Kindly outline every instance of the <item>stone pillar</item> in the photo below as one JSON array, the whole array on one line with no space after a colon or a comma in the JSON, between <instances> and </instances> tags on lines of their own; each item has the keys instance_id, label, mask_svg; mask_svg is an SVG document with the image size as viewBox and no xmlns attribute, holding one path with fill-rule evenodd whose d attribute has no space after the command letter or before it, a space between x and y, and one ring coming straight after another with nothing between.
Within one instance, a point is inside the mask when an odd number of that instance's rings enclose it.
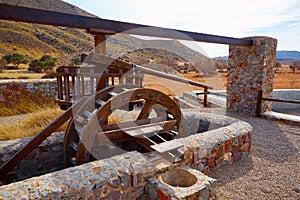
<instances>
[{"instance_id":1,"label":"stone pillar","mask_svg":"<svg viewBox=\"0 0 300 200\"><path fill-rule=\"evenodd\" d=\"M106 53L106 35L100 34L96 34L94 38L95 44L95 53L103 55L107 54Z\"/></svg>"},{"instance_id":2,"label":"stone pillar","mask_svg":"<svg viewBox=\"0 0 300 200\"><path fill-rule=\"evenodd\" d=\"M273 90L275 69L277 39L266 37L250 37L245 39L253 39L253 46L244 46L230 45L229 50L229 60L228 58L229 65L227 79L227 110L256 116L257 100L260 91L262 91L263 97L270 97ZM261 114L267 110L271 110L271 102L265 101L261 108Z\"/></svg>"}]
</instances>

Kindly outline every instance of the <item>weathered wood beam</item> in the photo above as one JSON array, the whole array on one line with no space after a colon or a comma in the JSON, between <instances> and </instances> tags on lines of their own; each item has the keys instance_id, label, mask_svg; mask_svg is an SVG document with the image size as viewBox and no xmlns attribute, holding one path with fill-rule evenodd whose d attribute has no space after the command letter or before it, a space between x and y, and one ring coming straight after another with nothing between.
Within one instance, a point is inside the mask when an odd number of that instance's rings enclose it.
<instances>
[{"instance_id":1,"label":"weathered wood beam","mask_svg":"<svg viewBox=\"0 0 300 200\"><path fill-rule=\"evenodd\" d=\"M94 17L83 16L63 13L46 10L43 10L3 4L0 4L0 19L13 21L33 23L67 27L85 29L89 30L96 34L98 29L99 34L103 34L103 32L118 33L138 35L167 38L202 42L237 45L249 46L253 46L253 41L244 39L214 35L166 28L130 23L123 22L103 19Z\"/></svg>"}]
</instances>

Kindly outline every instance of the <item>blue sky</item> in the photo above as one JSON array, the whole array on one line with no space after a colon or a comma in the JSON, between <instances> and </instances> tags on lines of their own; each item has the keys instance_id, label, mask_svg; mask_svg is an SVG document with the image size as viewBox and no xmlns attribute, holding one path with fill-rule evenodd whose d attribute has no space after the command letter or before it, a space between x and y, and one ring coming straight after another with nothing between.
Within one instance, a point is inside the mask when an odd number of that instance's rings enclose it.
<instances>
[{"instance_id":1,"label":"blue sky","mask_svg":"<svg viewBox=\"0 0 300 200\"><path fill-rule=\"evenodd\" d=\"M211 0L207 1L193 0L153 0L149 1L141 0L64 0L96 15L101 18L157 26L218 35L235 37L262 36L266 36L273 37L278 39L278 50L296 50L300 51L300 0ZM194 48L202 49L209 57L223 56L228 54L228 45L220 45L196 42L198 43L193 43Z\"/></svg>"}]
</instances>

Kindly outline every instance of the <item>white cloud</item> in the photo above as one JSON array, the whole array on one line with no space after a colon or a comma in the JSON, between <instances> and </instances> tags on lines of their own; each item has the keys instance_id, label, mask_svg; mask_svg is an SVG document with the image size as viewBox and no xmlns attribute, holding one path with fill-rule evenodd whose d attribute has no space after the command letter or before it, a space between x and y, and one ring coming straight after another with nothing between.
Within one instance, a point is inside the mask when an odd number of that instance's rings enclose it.
<instances>
[{"instance_id":1,"label":"white cloud","mask_svg":"<svg viewBox=\"0 0 300 200\"><path fill-rule=\"evenodd\" d=\"M299 33L298 28L296 24L300 23L299 17L300 15L300 0L247 0L211 0L207 1L193 0L154 0L150 1L140 0L128 0L124 1L120 0L92 0L88 1L78 0L67 0L72 3L103 18L144 24L178 29L226 36L239 37L251 36L257 34L261 34L278 37L278 40L285 40L292 36L297 37L294 41L299 41L298 45L300 49L300 41L298 34L294 36L293 32ZM200 44L209 55L215 56L216 52L220 52L225 50L225 56L229 49L225 46L213 46L200 43ZM290 28L287 26L285 30L278 29L278 26L293 21ZM284 41L280 41L283 45Z\"/></svg>"}]
</instances>

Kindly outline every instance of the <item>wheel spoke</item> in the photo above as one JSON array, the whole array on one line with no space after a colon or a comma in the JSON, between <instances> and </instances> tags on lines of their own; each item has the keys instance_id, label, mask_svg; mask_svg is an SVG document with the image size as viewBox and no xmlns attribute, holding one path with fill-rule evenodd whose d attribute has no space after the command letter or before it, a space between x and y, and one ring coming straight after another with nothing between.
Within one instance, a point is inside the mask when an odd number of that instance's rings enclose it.
<instances>
[{"instance_id":1,"label":"wheel spoke","mask_svg":"<svg viewBox=\"0 0 300 200\"><path fill-rule=\"evenodd\" d=\"M137 120L148 118L150 114L151 110L151 109L156 103L156 101L152 100L146 100L146 102L142 109L137 118Z\"/></svg>"}]
</instances>

